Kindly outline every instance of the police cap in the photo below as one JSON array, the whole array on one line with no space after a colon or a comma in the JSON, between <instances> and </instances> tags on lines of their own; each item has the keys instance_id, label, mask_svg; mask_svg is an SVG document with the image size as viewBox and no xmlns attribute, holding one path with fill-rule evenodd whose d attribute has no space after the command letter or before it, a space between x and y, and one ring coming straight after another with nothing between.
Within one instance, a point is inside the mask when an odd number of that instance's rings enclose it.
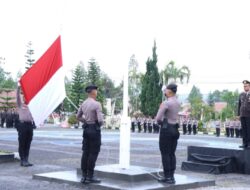
<instances>
[{"instance_id":1,"label":"police cap","mask_svg":"<svg viewBox=\"0 0 250 190\"><path fill-rule=\"evenodd\" d=\"M172 83L173 84L170 84L165 88L168 89L175 93L177 92L177 85Z\"/></svg>"},{"instance_id":2,"label":"police cap","mask_svg":"<svg viewBox=\"0 0 250 190\"><path fill-rule=\"evenodd\" d=\"M85 92L88 93L89 93L93 90L97 90L99 88L95 85L89 85L85 88Z\"/></svg>"},{"instance_id":3,"label":"police cap","mask_svg":"<svg viewBox=\"0 0 250 190\"><path fill-rule=\"evenodd\" d=\"M250 82L248 80L244 80L243 83L244 84L250 84Z\"/></svg>"}]
</instances>

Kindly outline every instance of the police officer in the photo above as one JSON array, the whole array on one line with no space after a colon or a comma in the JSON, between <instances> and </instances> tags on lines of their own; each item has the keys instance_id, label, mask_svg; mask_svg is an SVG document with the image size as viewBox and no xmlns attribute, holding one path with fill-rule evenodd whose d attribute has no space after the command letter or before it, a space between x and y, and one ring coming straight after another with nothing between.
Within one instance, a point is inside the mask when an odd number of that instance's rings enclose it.
<instances>
[{"instance_id":1,"label":"police officer","mask_svg":"<svg viewBox=\"0 0 250 190\"><path fill-rule=\"evenodd\" d=\"M221 127L221 123L219 119L218 118L215 122L216 134L217 137L220 137Z\"/></svg>"},{"instance_id":2,"label":"police officer","mask_svg":"<svg viewBox=\"0 0 250 190\"><path fill-rule=\"evenodd\" d=\"M32 140L33 136L33 119L29 109L25 102L25 99L23 95L23 102L21 101L20 86L18 86L17 91L17 104L19 117L20 121L19 121L17 129L18 133L19 149L19 154L21 162L20 165L24 167L34 166L32 165L34 164L29 163L28 158L29 160L29 153Z\"/></svg>"},{"instance_id":3,"label":"police officer","mask_svg":"<svg viewBox=\"0 0 250 190\"><path fill-rule=\"evenodd\" d=\"M82 122L84 123L84 125L82 148L83 151L81 163L82 175L81 183L100 183L101 181L94 176L94 171L95 165L98 155L100 151L101 143L101 130L100 128L103 124L103 117L101 104L97 101L96 102L97 95L97 91L98 87L94 85L90 85L85 88L86 93L88 93L88 97L83 103L80 107L77 114L77 119Z\"/></svg>"},{"instance_id":4,"label":"police officer","mask_svg":"<svg viewBox=\"0 0 250 190\"><path fill-rule=\"evenodd\" d=\"M135 118L133 117L131 121L131 131L134 132L135 132Z\"/></svg>"},{"instance_id":5,"label":"police officer","mask_svg":"<svg viewBox=\"0 0 250 190\"><path fill-rule=\"evenodd\" d=\"M147 131L147 118L144 117L143 121L143 125L144 133L148 132Z\"/></svg>"},{"instance_id":6,"label":"police officer","mask_svg":"<svg viewBox=\"0 0 250 190\"><path fill-rule=\"evenodd\" d=\"M230 122L227 118L225 122L224 122L226 134L225 133L226 137L228 137L230 136Z\"/></svg>"},{"instance_id":7,"label":"police officer","mask_svg":"<svg viewBox=\"0 0 250 190\"><path fill-rule=\"evenodd\" d=\"M188 123L188 135L191 135L192 131L192 118L189 118Z\"/></svg>"},{"instance_id":8,"label":"police officer","mask_svg":"<svg viewBox=\"0 0 250 190\"><path fill-rule=\"evenodd\" d=\"M149 117L148 122L148 129L149 133L152 133L153 124L152 119L153 118Z\"/></svg>"},{"instance_id":9,"label":"police officer","mask_svg":"<svg viewBox=\"0 0 250 190\"><path fill-rule=\"evenodd\" d=\"M237 119L236 118L235 125L235 132L236 138L239 138L240 137L240 133L241 125L239 120Z\"/></svg>"},{"instance_id":10,"label":"police officer","mask_svg":"<svg viewBox=\"0 0 250 190\"><path fill-rule=\"evenodd\" d=\"M1 126L3 129L4 125L4 124L6 120L6 114L7 116L6 110L3 110L1 113Z\"/></svg>"},{"instance_id":11,"label":"police officer","mask_svg":"<svg viewBox=\"0 0 250 190\"><path fill-rule=\"evenodd\" d=\"M6 114L6 128L12 128L13 126L13 115L11 110L8 110Z\"/></svg>"},{"instance_id":12,"label":"police officer","mask_svg":"<svg viewBox=\"0 0 250 190\"><path fill-rule=\"evenodd\" d=\"M197 130L198 122L195 118L193 121L193 134L196 135L197 134Z\"/></svg>"},{"instance_id":13,"label":"police officer","mask_svg":"<svg viewBox=\"0 0 250 190\"><path fill-rule=\"evenodd\" d=\"M161 126L159 141L159 144L162 160L164 175L164 177L163 177L158 180L159 182L163 182L171 184L175 184L174 174L176 167L176 158L175 153L177 145L177 141L180 135L179 131L178 130L178 113L180 108L180 104L177 99L176 95L177 89L177 85L175 84L169 84L164 91L165 95L168 99L162 103L158 111L156 118L157 121Z\"/></svg>"},{"instance_id":14,"label":"police officer","mask_svg":"<svg viewBox=\"0 0 250 190\"><path fill-rule=\"evenodd\" d=\"M233 117L230 121L230 137L233 138L234 137L235 125L235 120L234 122Z\"/></svg>"},{"instance_id":15,"label":"police officer","mask_svg":"<svg viewBox=\"0 0 250 190\"><path fill-rule=\"evenodd\" d=\"M187 120L186 116L183 120L182 127L183 125L183 135L186 135L187 131Z\"/></svg>"},{"instance_id":16,"label":"police officer","mask_svg":"<svg viewBox=\"0 0 250 190\"><path fill-rule=\"evenodd\" d=\"M140 133L142 129L141 124L141 118L139 116L137 119L138 132Z\"/></svg>"},{"instance_id":17,"label":"police officer","mask_svg":"<svg viewBox=\"0 0 250 190\"><path fill-rule=\"evenodd\" d=\"M239 147L244 148L250 148L250 83L248 80L244 80L243 82L244 88L244 92L240 94L239 98L238 109L238 116L240 116L241 124L242 128L242 132L243 144Z\"/></svg>"}]
</instances>

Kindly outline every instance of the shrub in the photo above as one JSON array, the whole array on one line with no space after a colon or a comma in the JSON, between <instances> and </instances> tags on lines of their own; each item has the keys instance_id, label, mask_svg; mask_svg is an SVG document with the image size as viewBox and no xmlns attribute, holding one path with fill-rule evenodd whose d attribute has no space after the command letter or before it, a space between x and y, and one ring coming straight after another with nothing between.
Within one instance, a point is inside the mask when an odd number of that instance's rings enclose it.
<instances>
[{"instance_id":1,"label":"shrub","mask_svg":"<svg viewBox=\"0 0 250 190\"><path fill-rule=\"evenodd\" d=\"M73 115L70 115L68 119L68 123L71 125L74 125L78 123L77 119L75 114L71 114Z\"/></svg>"}]
</instances>

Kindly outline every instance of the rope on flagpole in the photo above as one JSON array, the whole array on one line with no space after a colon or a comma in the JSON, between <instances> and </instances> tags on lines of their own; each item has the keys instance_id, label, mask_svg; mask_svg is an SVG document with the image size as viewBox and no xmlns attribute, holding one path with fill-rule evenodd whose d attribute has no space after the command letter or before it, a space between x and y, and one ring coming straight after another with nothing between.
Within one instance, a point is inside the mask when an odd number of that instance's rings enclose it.
<instances>
[{"instance_id":1,"label":"rope on flagpole","mask_svg":"<svg viewBox=\"0 0 250 190\"><path fill-rule=\"evenodd\" d=\"M67 97L69 96L66 96L67 100L71 103L76 110L78 110L78 107Z\"/></svg>"}]
</instances>

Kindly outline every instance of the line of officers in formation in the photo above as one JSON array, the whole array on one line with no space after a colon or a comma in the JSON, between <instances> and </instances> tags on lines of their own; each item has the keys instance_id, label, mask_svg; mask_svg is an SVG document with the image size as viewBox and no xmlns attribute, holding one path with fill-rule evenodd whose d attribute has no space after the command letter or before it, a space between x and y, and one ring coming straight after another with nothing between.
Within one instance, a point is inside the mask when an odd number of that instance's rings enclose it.
<instances>
[{"instance_id":1,"label":"line of officers in formation","mask_svg":"<svg viewBox=\"0 0 250 190\"><path fill-rule=\"evenodd\" d=\"M227 120L223 122L220 120L213 120L211 121L211 125L216 131L216 135L218 138L221 134L221 132L224 128L225 132L225 136L228 137L232 137L241 138L242 136L242 132L241 123L239 119L235 118L233 119L227 119ZM131 120L131 132L136 132L136 131L140 133L142 132L147 133L159 133L160 129L160 126L155 119L153 119L150 117L133 117ZM180 119L180 124L178 125L182 126L183 135L192 135L190 134L196 135L198 132L198 120L193 118L189 118L187 117L183 119Z\"/></svg>"},{"instance_id":2,"label":"line of officers in formation","mask_svg":"<svg viewBox=\"0 0 250 190\"><path fill-rule=\"evenodd\" d=\"M3 127L10 128L17 127L19 119L19 116L17 110L13 109L7 109L0 111L0 122L1 122L0 124L1 128L5 128Z\"/></svg>"}]
</instances>

